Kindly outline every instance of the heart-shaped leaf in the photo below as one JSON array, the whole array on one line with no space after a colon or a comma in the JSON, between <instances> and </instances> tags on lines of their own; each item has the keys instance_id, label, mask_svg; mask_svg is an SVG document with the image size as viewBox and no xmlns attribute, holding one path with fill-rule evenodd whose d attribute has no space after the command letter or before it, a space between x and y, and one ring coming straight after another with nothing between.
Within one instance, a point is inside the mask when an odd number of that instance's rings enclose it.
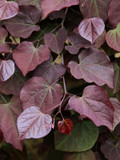
<instances>
[{"instance_id":1,"label":"heart-shaped leaf","mask_svg":"<svg viewBox=\"0 0 120 160\"><path fill-rule=\"evenodd\" d=\"M95 18L91 18L82 20L80 24L79 25L78 30L80 35L84 38L91 42L93 44L95 41L102 33L104 31L105 25L102 19L97 17L93 17Z\"/></svg>"},{"instance_id":2,"label":"heart-shaped leaf","mask_svg":"<svg viewBox=\"0 0 120 160\"><path fill-rule=\"evenodd\" d=\"M106 84L111 88L113 88L113 84L114 78L113 80L114 75L114 71L112 63L110 61L108 56L103 52L97 49L93 48L89 48L89 49L84 50L78 55L79 61L79 63L78 63L74 61L70 61L68 65L68 66L70 69L71 74L77 79L82 79L82 78L89 83L94 82L98 85L102 86L102 85Z\"/></svg>"},{"instance_id":3,"label":"heart-shaped leaf","mask_svg":"<svg viewBox=\"0 0 120 160\"><path fill-rule=\"evenodd\" d=\"M35 106L40 107L41 112L49 114L51 114L54 108L58 107L58 106L61 100L63 94L62 93L62 87L58 84L49 85L42 77L34 77L27 81L21 91L20 96L22 103L23 108L25 109L31 106Z\"/></svg>"},{"instance_id":4,"label":"heart-shaped leaf","mask_svg":"<svg viewBox=\"0 0 120 160\"><path fill-rule=\"evenodd\" d=\"M35 31L39 31L40 29L39 25L36 25L34 24L38 23L41 17L41 13L39 9L38 9L34 6L30 5L26 5L24 6L20 6L20 10L18 14L14 17L9 20L6 20L4 23L7 29L10 33L11 34L15 37L17 37L28 38L34 30Z\"/></svg>"},{"instance_id":5,"label":"heart-shaped leaf","mask_svg":"<svg viewBox=\"0 0 120 160\"><path fill-rule=\"evenodd\" d=\"M11 60L0 60L0 81L3 82L7 80L14 74L15 70L15 65L13 61Z\"/></svg>"},{"instance_id":6,"label":"heart-shaped leaf","mask_svg":"<svg viewBox=\"0 0 120 160\"><path fill-rule=\"evenodd\" d=\"M105 90L101 87L94 85L90 85L92 86L89 86L84 89L82 97L74 96L70 98L69 102L69 106L74 110L83 116L87 117L93 121L96 125L96 126L100 126L103 125L107 127L111 130L113 130L113 123L114 113L114 109L110 101L108 96L107 95Z\"/></svg>"},{"instance_id":7,"label":"heart-shaped leaf","mask_svg":"<svg viewBox=\"0 0 120 160\"><path fill-rule=\"evenodd\" d=\"M22 111L22 109L19 97L18 96L14 96L8 104L0 104L0 127L3 133L3 135L5 139L5 141L11 144L17 149L22 150L22 146L20 140L19 142L19 137L16 123L17 121L18 116L19 116Z\"/></svg>"},{"instance_id":8,"label":"heart-shaped leaf","mask_svg":"<svg viewBox=\"0 0 120 160\"><path fill-rule=\"evenodd\" d=\"M44 114L40 111L38 107L34 106L32 106L28 108L23 111L19 116L17 120L17 125L19 133L20 140L21 139L37 138L41 138L47 135L51 131L52 127L52 117L50 115Z\"/></svg>"},{"instance_id":9,"label":"heart-shaped leaf","mask_svg":"<svg viewBox=\"0 0 120 160\"><path fill-rule=\"evenodd\" d=\"M34 47L33 43L28 41L23 41L25 42L20 43L16 48L13 53L13 58L15 61L17 65L20 69L22 72L24 76L30 71L34 70L38 65L45 61L49 59L50 53L49 49L45 46L42 45L37 48Z\"/></svg>"},{"instance_id":10,"label":"heart-shaped leaf","mask_svg":"<svg viewBox=\"0 0 120 160\"><path fill-rule=\"evenodd\" d=\"M0 0L0 20L10 19L11 18L15 16L16 15L17 15L19 8L17 3L12 1L9 2L5 0Z\"/></svg>"}]
</instances>

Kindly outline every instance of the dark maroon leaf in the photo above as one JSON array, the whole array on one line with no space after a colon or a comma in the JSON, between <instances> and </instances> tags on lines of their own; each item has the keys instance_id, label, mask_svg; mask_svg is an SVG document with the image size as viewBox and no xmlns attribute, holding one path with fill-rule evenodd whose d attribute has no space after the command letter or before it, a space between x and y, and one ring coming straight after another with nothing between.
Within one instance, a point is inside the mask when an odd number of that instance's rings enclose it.
<instances>
[{"instance_id":1,"label":"dark maroon leaf","mask_svg":"<svg viewBox=\"0 0 120 160\"><path fill-rule=\"evenodd\" d=\"M82 21L79 26L78 29L80 35L84 38L91 42L93 44L98 37L103 33L105 26L105 25L102 19L97 17L93 17L95 18L91 18L82 20Z\"/></svg>"},{"instance_id":2,"label":"dark maroon leaf","mask_svg":"<svg viewBox=\"0 0 120 160\"><path fill-rule=\"evenodd\" d=\"M2 20L9 19L15 16L16 15L17 15L19 8L18 9L18 4L15 2L11 1L9 2L5 0L0 0L0 20Z\"/></svg>"},{"instance_id":3,"label":"dark maroon leaf","mask_svg":"<svg viewBox=\"0 0 120 160\"><path fill-rule=\"evenodd\" d=\"M21 6L20 9L19 13L13 18L9 20L6 20L4 23L7 29L10 33L11 34L15 37L17 37L28 38L34 30L35 31L39 31L40 29L41 28L37 25L34 24L38 23L41 17L41 13L40 10L35 7L35 6L30 5L26 6L28 5L24 6Z\"/></svg>"},{"instance_id":4,"label":"dark maroon leaf","mask_svg":"<svg viewBox=\"0 0 120 160\"><path fill-rule=\"evenodd\" d=\"M69 7L74 5L78 5L79 4L79 0L73 0L75 1L71 0L65 0L67 1L62 0L58 0L60 1L56 0L50 0L52 1L46 0L41 0L41 6L43 13L43 19L45 19L48 15L49 14L54 11L58 11L62 9L63 8Z\"/></svg>"},{"instance_id":5,"label":"dark maroon leaf","mask_svg":"<svg viewBox=\"0 0 120 160\"><path fill-rule=\"evenodd\" d=\"M6 142L10 143L17 149L22 150L22 146L20 140L19 142L19 137L16 123L17 121L17 119L19 115L22 111L21 104L19 98L20 97L14 96L8 104L0 104L0 126L3 133L3 135L5 139Z\"/></svg>"},{"instance_id":6,"label":"dark maroon leaf","mask_svg":"<svg viewBox=\"0 0 120 160\"><path fill-rule=\"evenodd\" d=\"M64 10L62 10L53 12L49 15L49 19L52 20L59 18L63 18L62 19L65 17L65 13Z\"/></svg>"},{"instance_id":7,"label":"dark maroon leaf","mask_svg":"<svg viewBox=\"0 0 120 160\"><path fill-rule=\"evenodd\" d=\"M60 29L55 36L52 32L51 34L51 32L47 34L45 34L44 39L46 45L54 52L58 54L60 54L64 48L64 45L66 38L67 33L66 30L62 29Z\"/></svg>"},{"instance_id":8,"label":"dark maroon leaf","mask_svg":"<svg viewBox=\"0 0 120 160\"><path fill-rule=\"evenodd\" d=\"M73 61L69 62L68 66L70 69L71 74L77 79L82 79L82 78L87 82L89 83L94 82L98 85L102 86L102 85L106 84L111 88L113 88L113 79L114 73L113 66L108 57L104 52L94 48L91 48L84 50L80 53L78 57L79 59L79 65L77 62Z\"/></svg>"},{"instance_id":9,"label":"dark maroon leaf","mask_svg":"<svg viewBox=\"0 0 120 160\"><path fill-rule=\"evenodd\" d=\"M51 114L54 108L58 107L58 106L61 100L62 96L62 87L58 84L50 85L41 77L34 77L27 81L26 83L22 89L20 95L20 100L21 98L23 108L25 109L31 106L35 106L40 107L41 112L48 114Z\"/></svg>"},{"instance_id":10,"label":"dark maroon leaf","mask_svg":"<svg viewBox=\"0 0 120 160\"><path fill-rule=\"evenodd\" d=\"M52 127L52 117L50 115L44 114L40 111L38 107L34 106L32 106L28 108L23 111L19 116L17 120L17 125L19 133L20 140L21 139L37 138L41 138L47 135L51 131Z\"/></svg>"},{"instance_id":11,"label":"dark maroon leaf","mask_svg":"<svg viewBox=\"0 0 120 160\"><path fill-rule=\"evenodd\" d=\"M3 82L7 80L14 74L15 70L15 65L13 61L11 60L0 60L0 81Z\"/></svg>"},{"instance_id":12,"label":"dark maroon leaf","mask_svg":"<svg viewBox=\"0 0 120 160\"><path fill-rule=\"evenodd\" d=\"M0 26L0 53L5 52L9 52L9 45L5 42L6 38L8 35L8 34L7 30Z\"/></svg>"},{"instance_id":13,"label":"dark maroon leaf","mask_svg":"<svg viewBox=\"0 0 120 160\"><path fill-rule=\"evenodd\" d=\"M104 154L107 159L112 160L119 160L120 158L120 141L117 141L116 145L115 143L114 145L111 141L107 140L102 144L101 149L101 150Z\"/></svg>"},{"instance_id":14,"label":"dark maroon leaf","mask_svg":"<svg viewBox=\"0 0 120 160\"><path fill-rule=\"evenodd\" d=\"M94 85L90 85L92 86L89 86L84 89L82 97L80 97L74 96L70 98L69 102L69 106L74 110L80 114L81 116L85 116L92 120L96 125L96 126L100 126L103 125L107 127L111 130L113 130L112 126L113 122L114 113L114 109L107 95L105 90L101 87Z\"/></svg>"},{"instance_id":15,"label":"dark maroon leaf","mask_svg":"<svg viewBox=\"0 0 120 160\"><path fill-rule=\"evenodd\" d=\"M25 78L22 74L20 70L16 69L14 74L11 78L4 82L1 82L0 85L0 92L7 95L11 94L15 95L19 95L22 88L27 79L28 78Z\"/></svg>"},{"instance_id":16,"label":"dark maroon leaf","mask_svg":"<svg viewBox=\"0 0 120 160\"><path fill-rule=\"evenodd\" d=\"M120 1L118 0L111 0L109 7L109 8L108 12L109 22L112 26L112 27L116 27L117 25L120 21L120 14L119 10L120 6Z\"/></svg>"},{"instance_id":17,"label":"dark maroon leaf","mask_svg":"<svg viewBox=\"0 0 120 160\"><path fill-rule=\"evenodd\" d=\"M70 119L66 118L68 119L63 119L62 121L58 121L58 124L57 124L59 132L63 133L64 134L69 134L70 135L73 128L73 123Z\"/></svg>"},{"instance_id":18,"label":"dark maroon leaf","mask_svg":"<svg viewBox=\"0 0 120 160\"><path fill-rule=\"evenodd\" d=\"M105 22L108 18L108 11L110 0L80 0L80 11L81 11L84 18L88 18L97 17L102 18Z\"/></svg>"},{"instance_id":19,"label":"dark maroon leaf","mask_svg":"<svg viewBox=\"0 0 120 160\"><path fill-rule=\"evenodd\" d=\"M65 74L66 70L64 65L59 63L57 63L54 61L53 60L52 56L49 58L50 59L44 62L36 68L36 69L33 74L35 76L39 76L39 77L41 76L45 78L49 84L52 84L57 81L59 77Z\"/></svg>"},{"instance_id":20,"label":"dark maroon leaf","mask_svg":"<svg viewBox=\"0 0 120 160\"><path fill-rule=\"evenodd\" d=\"M91 43L82 37L77 33L73 33L68 37L68 41L72 44L65 47L65 48L68 52L69 50L69 53L73 54L77 54L81 48L87 48L91 47Z\"/></svg>"},{"instance_id":21,"label":"dark maroon leaf","mask_svg":"<svg viewBox=\"0 0 120 160\"><path fill-rule=\"evenodd\" d=\"M22 72L24 76L30 71L34 70L38 65L45 61L49 59L50 53L49 49L45 46L42 45L37 48L34 47L33 43L28 41L23 41L25 42L20 43L14 51L13 54L13 58L15 61L17 65L20 69Z\"/></svg>"}]
</instances>

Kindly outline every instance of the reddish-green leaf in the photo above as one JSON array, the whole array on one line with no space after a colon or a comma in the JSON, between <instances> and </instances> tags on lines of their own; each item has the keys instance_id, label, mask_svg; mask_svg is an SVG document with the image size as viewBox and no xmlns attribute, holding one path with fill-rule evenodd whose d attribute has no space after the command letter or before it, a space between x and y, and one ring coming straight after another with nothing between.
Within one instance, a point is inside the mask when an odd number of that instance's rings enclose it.
<instances>
[{"instance_id":1,"label":"reddish-green leaf","mask_svg":"<svg viewBox=\"0 0 120 160\"><path fill-rule=\"evenodd\" d=\"M38 107L34 106L32 106L28 108L23 111L19 116L17 120L17 125L19 133L20 140L21 139L37 138L41 138L47 135L51 131L52 127L52 117L50 115L44 114L40 111Z\"/></svg>"},{"instance_id":2,"label":"reddish-green leaf","mask_svg":"<svg viewBox=\"0 0 120 160\"><path fill-rule=\"evenodd\" d=\"M62 8L69 7L74 5L78 5L79 4L79 0L73 0L75 1L71 0L64 0L66 1L62 0L50 0L52 1L48 0L41 0L41 6L43 13L43 19L45 19L48 15L49 14L54 11L58 11L62 9Z\"/></svg>"},{"instance_id":3,"label":"reddish-green leaf","mask_svg":"<svg viewBox=\"0 0 120 160\"><path fill-rule=\"evenodd\" d=\"M58 106L61 100L62 96L62 87L58 84L49 85L42 77L34 77L27 81L21 91L20 96L22 103L23 108L25 109L31 106L35 106L40 107L41 112L49 114L51 114L54 108L58 107Z\"/></svg>"},{"instance_id":4,"label":"reddish-green leaf","mask_svg":"<svg viewBox=\"0 0 120 160\"><path fill-rule=\"evenodd\" d=\"M90 85L92 86L89 86L84 89L82 97L74 96L70 98L69 102L69 106L74 110L80 114L82 116L88 117L90 119L97 125L95 126L99 126L103 125L107 127L111 130L113 130L113 123L114 113L114 109L110 101L108 96L107 95L105 90L101 87L94 85Z\"/></svg>"},{"instance_id":5,"label":"reddish-green leaf","mask_svg":"<svg viewBox=\"0 0 120 160\"><path fill-rule=\"evenodd\" d=\"M105 22L108 18L108 11L110 0L80 0L80 11L81 11L84 18L88 18L97 17L102 18Z\"/></svg>"},{"instance_id":6,"label":"reddish-green leaf","mask_svg":"<svg viewBox=\"0 0 120 160\"><path fill-rule=\"evenodd\" d=\"M6 20L4 23L7 29L10 33L11 34L15 37L17 37L28 38L34 30L35 31L39 31L40 29L39 25L34 25L37 23L38 23L41 17L41 13L40 10L35 7L35 6L30 5L26 6L28 5L24 6L21 6L20 9L19 13L13 18L9 20Z\"/></svg>"},{"instance_id":7,"label":"reddish-green leaf","mask_svg":"<svg viewBox=\"0 0 120 160\"><path fill-rule=\"evenodd\" d=\"M67 33L66 30L62 29L60 29L55 36L52 32L51 34L51 32L47 34L45 34L44 39L46 45L54 52L58 54L60 54L64 48L64 45L66 38Z\"/></svg>"},{"instance_id":8,"label":"reddish-green leaf","mask_svg":"<svg viewBox=\"0 0 120 160\"><path fill-rule=\"evenodd\" d=\"M84 38L91 42L93 44L95 41L102 33L104 31L105 25L102 19L97 17L93 17L95 18L91 18L82 20L82 21L79 26L78 29L80 35Z\"/></svg>"},{"instance_id":9,"label":"reddish-green leaf","mask_svg":"<svg viewBox=\"0 0 120 160\"><path fill-rule=\"evenodd\" d=\"M9 2L5 0L0 0L0 20L2 20L9 19L15 16L16 15L17 15L19 8L18 9L18 4L15 2L11 1Z\"/></svg>"},{"instance_id":10,"label":"reddish-green leaf","mask_svg":"<svg viewBox=\"0 0 120 160\"><path fill-rule=\"evenodd\" d=\"M110 63L109 57L103 52L97 49L93 48L89 48L89 49L84 50L80 53L78 57L79 59L79 63L78 63L74 61L70 61L68 65L68 66L70 69L71 74L77 79L82 79L82 78L89 83L94 82L98 85L102 86L102 85L106 84L111 88L113 88L113 82L114 72L112 63Z\"/></svg>"},{"instance_id":11,"label":"reddish-green leaf","mask_svg":"<svg viewBox=\"0 0 120 160\"><path fill-rule=\"evenodd\" d=\"M120 91L120 67L116 62L114 65L114 91L113 92L114 94Z\"/></svg>"},{"instance_id":12,"label":"reddish-green leaf","mask_svg":"<svg viewBox=\"0 0 120 160\"><path fill-rule=\"evenodd\" d=\"M111 30L107 32L106 37L106 41L109 46L110 47L114 49L115 50L120 51L120 23L119 23L116 28L116 29Z\"/></svg>"},{"instance_id":13,"label":"reddish-green leaf","mask_svg":"<svg viewBox=\"0 0 120 160\"><path fill-rule=\"evenodd\" d=\"M68 119L63 119L62 121L58 121L58 124L57 124L59 132L63 133L64 134L69 134L70 135L73 128L73 123L70 119L66 118Z\"/></svg>"},{"instance_id":14,"label":"reddish-green leaf","mask_svg":"<svg viewBox=\"0 0 120 160\"><path fill-rule=\"evenodd\" d=\"M3 82L7 80L14 74L15 70L15 65L13 61L11 60L0 60L0 81Z\"/></svg>"},{"instance_id":15,"label":"reddish-green leaf","mask_svg":"<svg viewBox=\"0 0 120 160\"><path fill-rule=\"evenodd\" d=\"M34 70L37 66L46 60L48 60L50 55L50 53L49 49L45 46L42 45L37 48L34 47L33 43L28 41L23 41L25 42L20 43L14 51L13 55L13 59L14 59L17 65L20 69L22 72L24 76L30 71Z\"/></svg>"},{"instance_id":16,"label":"reddish-green leaf","mask_svg":"<svg viewBox=\"0 0 120 160\"><path fill-rule=\"evenodd\" d=\"M3 135L5 139L6 142L10 143L17 149L22 150L22 146L20 140L19 142L19 137L16 123L17 121L18 116L19 116L22 111L21 104L19 98L20 97L14 96L8 104L0 104L0 126L3 133Z\"/></svg>"}]
</instances>

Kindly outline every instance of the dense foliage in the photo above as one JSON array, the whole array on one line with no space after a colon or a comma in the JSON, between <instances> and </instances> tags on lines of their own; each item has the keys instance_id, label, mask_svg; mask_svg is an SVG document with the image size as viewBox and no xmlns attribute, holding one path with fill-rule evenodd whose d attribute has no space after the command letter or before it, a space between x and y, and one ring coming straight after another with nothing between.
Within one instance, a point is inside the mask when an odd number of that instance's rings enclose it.
<instances>
[{"instance_id":1,"label":"dense foliage","mask_svg":"<svg viewBox=\"0 0 120 160\"><path fill-rule=\"evenodd\" d=\"M60 160L120 160L120 52L120 0L11 0L0 0L0 143L0 159L6 160L10 159L17 160L49 160L53 159Z\"/></svg>"}]
</instances>

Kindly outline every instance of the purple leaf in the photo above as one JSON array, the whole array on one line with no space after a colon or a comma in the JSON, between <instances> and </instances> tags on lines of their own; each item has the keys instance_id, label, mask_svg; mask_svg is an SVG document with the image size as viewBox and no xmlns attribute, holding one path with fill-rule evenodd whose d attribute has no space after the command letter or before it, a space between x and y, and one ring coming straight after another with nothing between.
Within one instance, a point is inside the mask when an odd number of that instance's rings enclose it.
<instances>
[{"instance_id":1,"label":"purple leaf","mask_svg":"<svg viewBox=\"0 0 120 160\"><path fill-rule=\"evenodd\" d=\"M20 100L21 98L23 108L25 109L31 106L35 106L40 107L41 112L49 114L51 114L54 109L57 108L61 100L63 94L62 93L62 87L58 84L50 85L41 77L34 77L27 81L21 91L20 96Z\"/></svg>"},{"instance_id":2,"label":"purple leaf","mask_svg":"<svg viewBox=\"0 0 120 160\"><path fill-rule=\"evenodd\" d=\"M94 82L98 85L101 86L105 84L106 84L111 88L113 88L113 80L114 72L112 63L110 63L109 57L103 52L97 49L93 48L89 48L89 49L84 50L78 55L79 61L79 65L78 63L74 61L70 61L68 65L68 66L70 69L71 74L77 79L82 79L82 78L87 82L89 83Z\"/></svg>"},{"instance_id":3,"label":"purple leaf","mask_svg":"<svg viewBox=\"0 0 120 160\"><path fill-rule=\"evenodd\" d=\"M32 106L28 108L23 111L19 116L17 120L17 125L19 133L20 140L21 139L37 138L41 138L47 135L51 131L52 127L52 118L51 116L47 114L43 114L39 109L39 108L35 106Z\"/></svg>"},{"instance_id":4,"label":"purple leaf","mask_svg":"<svg viewBox=\"0 0 120 160\"><path fill-rule=\"evenodd\" d=\"M16 123L17 119L17 118L20 114L22 111L21 105L19 97L15 96L14 96L8 104L0 104L0 126L3 133L3 135L5 139L5 141L11 144L17 149L22 150L22 146L20 140L19 142L19 137Z\"/></svg>"},{"instance_id":5,"label":"purple leaf","mask_svg":"<svg viewBox=\"0 0 120 160\"><path fill-rule=\"evenodd\" d=\"M18 4L15 2L11 1L9 2L5 0L0 0L0 20L2 20L9 19L15 16L16 15L17 15L19 8L18 9Z\"/></svg>"},{"instance_id":6,"label":"purple leaf","mask_svg":"<svg viewBox=\"0 0 120 160\"><path fill-rule=\"evenodd\" d=\"M7 30L0 26L0 53L4 52L8 53L6 52L9 52L9 45L5 42L6 38L8 35L8 34Z\"/></svg>"},{"instance_id":7,"label":"purple leaf","mask_svg":"<svg viewBox=\"0 0 120 160\"><path fill-rule=\"evenodd\" d=\"M66 30L62 29L60 29L55 36L52 32L51 34L51 32L47 34L45 34L44 39L46 45L54 52L58 54L60 54L64 48L64 44L66 39L67 34Z\"/></svg>"},{"instance_id":8,"label":"purple leaf","mask_svg":"<svg viewBox=\"0 0 120 160\"><path fill-rule=\"evenodd\" d=\"M93 17L95 18L91 18L82 20L78 28L79 34L84 38L91 42L93 44L95 41L102 33L104 31L105 25L102 19L97 17Z\"/></svg>"},{"instance_id":9,"label":"purple leaf","mask_svg":"<svg viewBox=\"0 0 120 160\"><path fill-rule=\"evenodd\" d=\"M6 20L4 23L7 29L10 33L11 34L15 37L17 37L28 38L34 30L35 31L39 31L40 29L39 25L34 25L37 23L38 23L41 17L41 13L39 9L38 10L35 6L29 5L27 6L21 6L20 9L19 13L13 18L9 20Z\"/></svg>"},{"instance_id":10,"label":"purple leaf","mask_svg":"<svg viewBox=\"0 0 120 160\"><path fill-rule=\"evenodd\" d=\"M25 42L20 43L14 51L13 54L13 58L15 61L17 65L22 72L24 76L30 71L34 70L38 65L45 61L49 59L50 53L49 49L45 46L42 45L37 48L34 47L33 43L28 41L23 41Z\"/></svg>"},{"instance_id":11,"label":"purple leaf","mask_svg":"<svg viewBox=\"0 0 120 160\"><path fill-rule=\"evenodd\" d=\"M3 82L7 80L14 74L15 70L15 65L13 61L11 60L0 60L0 81Z\"/></svg>"},{"instance_id":12,"label":"purple leaf","mask_svg":"<svg viewBox=\"0 0 120 160\"><path fill-rule=\"evenodd\" d=\"M92 120L96 125L96 126L100 126L103 125L107 127L111 130L113 130L112 126L113 122L114 113L114 109L107 95L105 90L101 87L94 85L90 85L92 86L89 86L84 89L82 97L80 97L74 96L70 98L69 102L69 106L74 110L80 114L81 116L85 116Z\"/></svg>"},{"instance_id":13,"label":"purple leaf","mask_svg":"<svg viewBox=\"0 0 120 160\"><path fill-rule=\"evenodd\" d=\"M62 0L57 1L59 0L49 0L51 1L47 0L41 0L41 6L43 13L43 19L45 19L48 15L49 14L54 11L58 11L62 9L63 8L69 7L74 5L78 5L79 4L79 0L73 0L75 1L71 0L64 0L66 1Z\"/></svg>"}]
</instances>

